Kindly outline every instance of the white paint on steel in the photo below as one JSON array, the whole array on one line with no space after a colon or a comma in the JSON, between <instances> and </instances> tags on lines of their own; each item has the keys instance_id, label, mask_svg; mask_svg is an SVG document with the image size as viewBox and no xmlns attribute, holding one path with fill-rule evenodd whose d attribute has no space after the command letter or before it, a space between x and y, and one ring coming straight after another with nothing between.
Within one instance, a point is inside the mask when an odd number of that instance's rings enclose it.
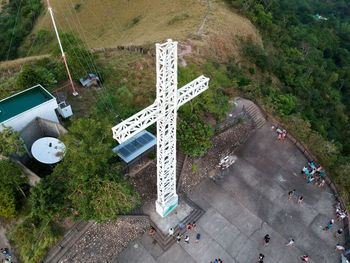
<instances>
[{"instance_id":1,"label":"white paint on steel","mask_svg":"<svg viewBox=\"0 0 350 263\"><path fill-rule=\"evenodd\" d=\"M169 39L166 43L160 44L156 44L157 96L156 100L153 104L119 124L112 128L113 134L113 138L122 143L154 123L157 122L157 191L156 211L163 217L167 215L178 203L178 197L176 193L176 127L177 109L184 104L200 94L208 88L209 78L201 76L191 82L178 90L177 87L177 45L178 43Z\"/></svg>"}]
</instances>

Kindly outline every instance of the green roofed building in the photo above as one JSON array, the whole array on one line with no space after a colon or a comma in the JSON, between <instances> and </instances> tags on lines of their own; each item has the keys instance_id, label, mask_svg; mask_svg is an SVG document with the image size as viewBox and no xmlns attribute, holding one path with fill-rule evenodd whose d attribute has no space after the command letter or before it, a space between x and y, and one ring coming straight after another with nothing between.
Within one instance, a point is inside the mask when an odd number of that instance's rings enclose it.
<instances>
[{"instance_id":1,"label":"green roofed building","mask_svg":"<svg viewBox=\"0 0 350 263\"><path fill-rule=\"evenodd\" d=\"M23 128L30 122L37 117L49 120L55 122L59 122L55 111L58 107L57 102L55 97L53 96L45 89L39 84L38 85L11 96L0 101L0 132L4 127L12 127L14 130L19 131Z\"/></svg>"}]
</instances>

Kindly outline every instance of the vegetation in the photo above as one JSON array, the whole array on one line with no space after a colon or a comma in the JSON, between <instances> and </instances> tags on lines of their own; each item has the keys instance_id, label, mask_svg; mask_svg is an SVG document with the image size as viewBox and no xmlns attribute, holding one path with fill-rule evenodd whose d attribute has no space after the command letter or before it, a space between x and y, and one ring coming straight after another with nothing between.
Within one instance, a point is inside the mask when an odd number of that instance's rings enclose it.
<instances>
[{"instance_id":1,"label":"vegetation","mask_svg":"<svg viewBox=\"0 0 350 263\"><path fill-rule=\"evenodd\" d=\"M188 118L180 120L178 124L177 135L177 141L181 149L187 154L191 156L203 156L211 145L211 137L214 133L211 125L209 125L203 121L201 121L198 116L192 115Z\"/></svg>"},{"instance_id":2,"label":"vegetation","mask_svg":"<svg viewBox=\"0 0 350 263\"><path fill-rule=\"evenodd\" d=\"M16 154L17 155L21 155L25 153L24 144L22 140L20 139L19 134L16 130L15 132L11 127L5 127L3 124L3 129L0 133L0 157L1 155L6 156L8 156Z\"/></svg>"},{"instance_id":3,"label":"vegetation","mask_svg":"<svg viewBox=\"0 0 350 263\"><path fill-rule=\"evenodd\" d=\"M3 60L13 59L17 57L17 50L20 45L24 39L31 31L34 25L35 20L39 15L42 8L42 4L40 0L11 0L3 3L0 12L0 61Z\"/></svg>"},{"instance_id":4,"label":"vegetation","mask_svg":"<svg viewBox=\"0 0 350 263\"><path fill-rule=\"evenodd\" d=\"M18 249L19 255L21 262L29 263L33 263L42 262L46 255L49 249L59 241L63 234L63 230L51 221L43 221L32 215L28 215L30 216L25 217L22 223L15 227L15 228L9 235L10 239L14 240L14 245L16 245Z\"/></svg>"},{"instance_id":5,"label":"vegetation","mask_svg":"<svg viewBox=\"0 0 350 263\"><path fill-rule=\"evenodd\" d=\"M26 196L25 192L27 188L26 186L28 183L28 178L23 176L21 168L15 163L9 159L0 159L0 178L1 182L0 189L0 216L8 217L9 218L13 218L17 216L22 203Z\"/></svg>"},{"instance_id":6,"label":"vegetation","mask_svg":"<svg viewBox=\"0 0 350 263\"><path fill-rule=\"evenodd\" d=\"M344 1L334 1L330 2L318 0L307 1L287 0L277 1L233 0L232 5L239 8L253 23L259 27L263 35L263 45L247 43L243 51L246 57L257 65L263 73L276 75L283 85L278 88L270 83L261 84L251 90L243 89L243 91L260 98L278 115L297 138L304 142L326 167L331 171L335 181L349 201L350 186L350 177L343 170L349 166L350 148L349 114L350 110L350 22L349 2ZM319 20L314 16L318 13L329 20Z\"/></svg>"}]
</instances>

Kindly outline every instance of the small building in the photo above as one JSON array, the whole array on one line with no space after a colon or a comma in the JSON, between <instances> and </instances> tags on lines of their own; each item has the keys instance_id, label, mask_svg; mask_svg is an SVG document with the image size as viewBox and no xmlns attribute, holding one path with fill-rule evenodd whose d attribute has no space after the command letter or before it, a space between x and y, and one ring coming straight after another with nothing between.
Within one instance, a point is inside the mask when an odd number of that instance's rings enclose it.
<instances>
[{"instance_id":1,"label":"small building","mask_svg":"<svg viewBox=\"0 0 350 263\"><path fill-rule=\"evenodd\" d=\"M0 132L5 128L2 126L8 127L12 127L15 131L20 131L29 123L34 119L38 117L54 122L59 123L55 110L58 108L57 102L55 97L53 96L45 89L39 84L38 85L13 95L0 101Z\"/></svg>"},{"instance_id":2,"label":"small building","mask_svg":"<svg viewBox=\"0 0 350 263\"><path fill-rule=\"evenodd\" d=\"M157 140L155 136L149 132L144 130L134 136L121 144L113 148L113 152L118 153L118 156L122 159L123 163L127 166L127 170L131 169L142 162L145 155L155 151L155 147Z\"/></svg>"},{"instance_id":3,"label":"small building","mask_svg":"<svg viewBox=\"0 0 350 263\"><path fill-rule=\"evenodd\" d=\"M84 80L84 78L80 78L80 80L79 80L82 86L87 87L89 87L93 85L98 85L99 81L100 81L99 77L94 74L88 74L87 79Z\"/></svg>"}]
</instances>

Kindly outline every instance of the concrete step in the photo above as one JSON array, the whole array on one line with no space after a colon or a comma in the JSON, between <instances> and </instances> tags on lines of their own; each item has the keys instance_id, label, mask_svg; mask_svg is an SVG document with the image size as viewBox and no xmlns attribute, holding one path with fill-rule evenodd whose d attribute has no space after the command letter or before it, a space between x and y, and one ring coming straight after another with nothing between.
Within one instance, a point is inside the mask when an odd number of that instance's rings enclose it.
<instances>
[{"instance_id":1,"label":"concrete step","mask_svg":"<svg viewBox=\"0 0 350 263\"><path fill-rule=\"evenodd\" d=\"M94 221L88 221L90 222L83 221L79 221L74 225L72 229L69 230L66 234L49 252L43 262L46 263L54 263L59 262L59 261L64 255L75 243L94 223Z\"/></svg>"},{"instance_id":2,"label":"concrete step","mask_svg":"<svg viewBox=\"0 0 350 263\"><path fill-rule=\"evenodd\" d=\"M184 219L183 218L182 222L184 226L181 230L177 224L174 228L174 235L170 236L166 233L167 234L163 234L159 228L152 222L151 225L156 229L156 233L154 237L155 240L162 249L164 251L165 251L171 247L176 241L176 237L179 232L181 236L186 234L187 229L186 227L188 223L192 224L193 222L197 222L200 217L204 214L204 211L196 204L185 196L186 197L182 197L193 209L189 215Z\"/></svg>"}]
</instances>

